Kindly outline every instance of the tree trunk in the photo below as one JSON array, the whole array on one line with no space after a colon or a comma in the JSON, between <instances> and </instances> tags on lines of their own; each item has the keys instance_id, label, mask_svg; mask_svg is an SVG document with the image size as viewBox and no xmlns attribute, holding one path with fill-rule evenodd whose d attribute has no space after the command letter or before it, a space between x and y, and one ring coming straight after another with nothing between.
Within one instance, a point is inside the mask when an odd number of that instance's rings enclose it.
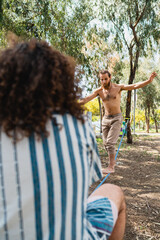
<instances>
[{"instance_id":1,"label":"tree trunk","mask_svg":"<svg viewBox=\"0 0 160 240\"><path fill-rule=\"evenodd\" d=\"M155 121L155 125L156 133L158 133L158 125L156 119Z\"/></svg>"},{"instance_id":2,"label":"tree trunk","mask_svg":"<svg viewBox=\"0 0 160 240\"><path fill-rule=\"evenodd\" d=\"M129 118L130 119L131 106L131 91L128 91L127 95L126 110L126 122ZM132 143L132 138L130 124L130 120L128 122L127 131L127 143L133 144Z\"/></svg>"},{"instance_id":3,"label":"tree trunk","mask_svg":"<svg viewBox=\"0 0 160 240\"><path fill-rule=\"evenodd\" d=\"M98 100L100 113L100 136L102 132L102 120L103 116L101 103L100 98L98 95Z\"/></svg>"},{"instance_id":4,"label":"tree trunk","mask_svg":"<svg viewBox=\"0 0 160 240\"><path fill-rule=\"evenodd\" d=\"M146 132L149 133L149 120L147 116L147 123L146 128Z\"/></svg>"},{"instance_id":5,"label":"tree trunk","mask_svg":"<svg viewBox=\"0 0 160 240\"><path fill-rule=\"evenodd\" d=\"M3 15L3 10L2 6L3 4L3 0L0 0L0 29L2 27L2 23Z\"/></svg>"},{"instance_id":6,"label":"tree trunk","mask_svg":"<svg viewBox=\"0 0 160 240\"><path fill-rule=\"evenodd\" d=\"M156 133L158 133L158 125L155 112L153 108L152 111L152 112L155 125Z\"/></svg>"},{"instance_id":7,"label":"tree trunk","mask_svg":"<svg viewBox=\"0 0 160 240\"><path fill-rule=\"evenodd\" d=\"M139 52L139 44L140 43L136 42L137 47L136 48L135 57L133 57L133 46L130 46L129 50L130 60L130 71L129 82L127 83L131 84L133 83L135 76L136 71L138 66ZM128 118L129 119L130 119L131 105L131 91L128 91L127 95L126 110L126 122ZM130 125L130 121L128 122L127 133L127 143L133 144L132 143L132 138Z\"/></svg>"},{"instance_id":8,"label":"tree trunk","mask_svg":"<svg viewBox=\"0 0 160 240\"><path fill-rule=\"evenodd\" d=\"M148 105L146 109L145 107L145 111L146 125L146 132L149 133L149 131L150 125L149 127L150 120L149 122L150 118L150 109Z\"/></svg>"}]
</instances>

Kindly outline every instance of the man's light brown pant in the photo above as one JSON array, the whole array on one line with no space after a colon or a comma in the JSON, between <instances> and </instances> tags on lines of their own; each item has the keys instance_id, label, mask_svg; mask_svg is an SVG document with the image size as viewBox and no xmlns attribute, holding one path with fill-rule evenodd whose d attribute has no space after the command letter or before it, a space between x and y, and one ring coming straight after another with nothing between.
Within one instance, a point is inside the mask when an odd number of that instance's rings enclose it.
<instances>
[{"instance_id":1,"label":"man's light brown pant","mask_svg":"<svg viewBox=\"0 0 160 240\"><path fill-rule=\"evenodd\" d=\"M115 154L115 146L117 142L119 136L122 123L123 118L121 113L113 115L104 115L102 122L102 127L103 139L103 143L109 155L111 154Z\"/></svg>"}]
</instances>

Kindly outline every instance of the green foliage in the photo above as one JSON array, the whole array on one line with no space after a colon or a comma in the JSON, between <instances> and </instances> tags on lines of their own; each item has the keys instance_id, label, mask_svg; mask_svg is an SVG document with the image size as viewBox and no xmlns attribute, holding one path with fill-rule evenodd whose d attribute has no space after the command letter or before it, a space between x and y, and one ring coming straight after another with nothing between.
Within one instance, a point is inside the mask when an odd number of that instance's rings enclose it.
<instances>
[{"instance_id":1,"label":"green foliage","mask_svg":"<svg viewBox=\"0 0 160 240\"><path fill-rule=\"evenodd\" d=\"M85 44L82 51L87 59L88 61L88 65L86 65L85 72L85 77L87 82L86 87L85 87L88 92L93 91L93 89L97 88L101 85L99 77L99 74L100 70L104 69L108 69L111 73L113 82L117 83L121 82L120 81L123 77L122 68L123 70L124 65L120 58L118 53L115 50L115 46L111 43L108 40L110 36L109 30L105 30L102 24L94 24L87 32L86 37L84 40L84 44Z\"/></svg>"},{"instance_id":2,"label":"green foliage","mask_svg":"<svg viewBox=\"0 0 160 240\"><path fill-rule=\"evenodd\" d=\"M115 33L116 31L115 41L117 41L116 44L121 50L124 45L125 45L129 43L129 41L133 41L133 31L132 27L136 26L136 32L138 39L136 40L140 41L141 45L141 50L142 48L145 52L145 47L148 43L148 39L149 41L153 36L156 41L159 37L156 36L159 30L158 28L159 24L159 19L155 7L159 0L141 0L137 1L123 0L116 0L109 2L104 1L102 0L101 3L101 7L102 11L106 13L102 18L107 21L108 19L113 23L112 28L113 27L112 31ZM125 31L128 31L128 36L125 36ZM124 42L127 41L126 43Z\"/></svg>"},{"instance_id":3,"label":"green foliage","mask_svg":"<svg viewBox=\"0 0 160 240\"><path fill-rule=\"evenodd\" d=\"M92 26L87 32L86 38L84 40L84 46L82 50L85 56L88 61L88 63L85 70L85 75L87 82L86 87L88 92L89 90L93 91L93 89L97 88L100 86L99 77L99 71L102 69L108 68L109 63L111 62L109 60L113 50L112 47L108 46L105 41L100 36L105 36L105 33L103 29L99 27L98 29L96 25Z\"/></svg>"},{"instance_id":4,"label":"green foliage","mask_svg":"<svg viewBox=\"0 0 160 240\"><path fill-rule=\"evenodd\" d=\"M91 101L85 104L85 106L89 112L92 112L92 115L99 115L99 105L97 97L96 99L94 99Z\"/></svg>"},{"instance_id":5,"label":"green foliage","mask_svg":"<svg viewBox=\"0 0 160 240\"><path fill-rule=\"evenodd\" d=\"M100 120L100 116L98 115L99 116L95 115L92 115L92 122L95 122Z\"/></svg>"},{"instance_id":6,"label":"green foliage","mask_svg":"<svg viewBox=\"0 0 160 240\"><path fill-rule=\"evenodd\" d=\"M142 115L144 116L144 111L145 113L145 120L147 124L147 121L150 122L151 125L155 124L155 126L158 130L158 122L160 121L160 117L158 113L158 109L160 106L160 83L158 80L158 78L155 78L152 83L141 89L138 89L137 93L138 97L137 105L142 109L144 110ZM153 68L154 66L154 62L152 62L149 60L145 60L144 62L143 60L141 67L139 68L138 73L136 77L136 80L139 81L147 80L149 76L147 76L146 71L143 69L148 69L151 73L151 69L149 68ZM148 132L149 130L149 123L148 124ZM136 121L138 121L137 118ZM141 120L144 122L142 119Z\"/></svg>"},{"instance_id":7,"label":"green foliage","mask_svg":"<svg viewBox=\"0 0 160 240\"><path fill-rule=\"evenodd\" d=\"M139 121L145 122L145 115L144 110L142 110L136 109L135 116L135 121L136 123L141 122Z\"/></svg>"},{"instance_id":8,"label":"green foliage","mask_svg":"<svg viewBox=\"0 0 160 240\"><path fill-rule=\"evenodd\" d=\"M112 76L112 81L115 83L119 84L121 80L124 81L124 77L123 70L125 66L124 62L120 60L118 61L117 62L116 60L115 65L113 69Z\"/></svg>"},{"instance_id":9,"label":"green foliage","mask_svg":"<svg viewBox=\"0 0 160 240\"><path fill-rule=\"evenodd\" d=\"M116 47L118 51L123 51L123 55L130 56L131 63L132 63L130 67L132 68L136 67L137 62L137 57L143 56L147 56L147 49L155 50L155 44L159 45L158 43L160 36L159 23L160 25L160 19L155 7L159 0L142 0L138 1L122 0L114 0L109 2L107 1L101 0L100 5L101 9L100 14L102 20L108 23L108 27L114 35L113 39Z\"/></svg>"},{"instance_id":10,"label":"green foliage","mask_svg":"<svg viewBox=\"0 0 160 240\"><path fill-rule=\"evenodd\" d=\"M138 105L141 109L145 109L147 106L151 108L152 109L158 109L160 105L160 82L158 78L155 78L152 83L141 89L138 89L137 93L138 95ZM156 71L154 63L149 60L146 59L145 61L141 62L141 66L138 71L136 77L136 81L143 81L148 79L151 73L151 71L154 67L154 69L157 73L159 76L159 71ZM145 69L148 69L148 73L147 74Z\"/></svg>"},{"instance_id":11,"label":"green foliage","mask_svg":"<svg viewBox=\"0 0 160 240\"><path fill-rule=\"evenodd\" d=\"M93 19L92 10L92 4L87 5L87 1L83 0L77 1L68 0L64 1L61 0L57 1L46 0L42 1L34 0L15 1L11 0L3 0L2 11L0 11L2 17L1 20L1 33L0 38L1 42L1 46L8 44L4 40L6 33L10 31L23 38L31 38L46 39L56 48L63 52L72 56L76 58L79 63L85 64L86 59L82 51L83 41L84 35L88 27L89 22Z\"/></svg>"},{"instance_id":12,"label":"green foliage","mask_svg":"<svg viewBox=\"0 0 160 240\"><path fill-rule=\"evenodd\" d=\"M103 143L103 142L102 138L96 138L97 143Z\"/></svg>"}]
</instances>

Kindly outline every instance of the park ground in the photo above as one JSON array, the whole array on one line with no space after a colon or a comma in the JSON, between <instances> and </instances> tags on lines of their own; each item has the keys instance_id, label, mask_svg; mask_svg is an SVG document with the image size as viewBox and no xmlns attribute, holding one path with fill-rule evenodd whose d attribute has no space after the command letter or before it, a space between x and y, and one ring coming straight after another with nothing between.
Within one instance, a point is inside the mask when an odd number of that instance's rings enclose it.
<instances>
[{"instance_id":1,"label":"park ground","mask_svg":"<svg viewBox=\"0 0 160 240\"><path fill-rule=\"evenodd\" d=\"M115 173L109 175L105 182L108 183L112 183L121 186L124 192L126 200L127 208L127 219L126 230L124 240L160 240L160 134L154 135L144 135L133 135L133 144L126 144L126 137L123 139L119 153L118 153L116 169ZM103 147L102 139L97 137L98 146L102 164L102 167L106 167L108 158L106 152ZM90 190L91 191L100 183L96 184L91 187ZM117 148L120 141L117 144Z\"/></svg>"}]
</instances>

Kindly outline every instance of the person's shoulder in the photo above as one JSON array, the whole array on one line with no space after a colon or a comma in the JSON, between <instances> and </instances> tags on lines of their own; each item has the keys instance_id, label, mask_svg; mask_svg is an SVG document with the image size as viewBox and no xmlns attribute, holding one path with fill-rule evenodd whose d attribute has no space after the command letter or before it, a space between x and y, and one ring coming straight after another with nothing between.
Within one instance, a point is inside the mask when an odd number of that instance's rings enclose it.
<instances>
[{"instance_id":1,"label":"person's shoulder","mask_svg":"<svg viewBox=\"0 0 160 240\"><path fill-rule=\"evenodd\" d=\"M100 87L96 89L95 88L94 93L98 94L102 92L103 88L101 87Z\"/></svg>"},{"instance_id":2,"label":"person's shoulder","mask_svg":"<svg viewBox=\"0 0 160 240\"><path fill-rule=\"evenodd\" d=\"M120 90L123 88L124 84L119 84L113 83L113 87L118 88Z\"/></svg>"},{"instance_id":3,"label":"person's shoulder","mask_svg":"<svg viewBox=\"0 0 160 240\"><path fill-rule=\"evenodd\" d=\"M96 89L98 91L102 91L103 90L102 86Z\"/></svg>"}]
</instances>

